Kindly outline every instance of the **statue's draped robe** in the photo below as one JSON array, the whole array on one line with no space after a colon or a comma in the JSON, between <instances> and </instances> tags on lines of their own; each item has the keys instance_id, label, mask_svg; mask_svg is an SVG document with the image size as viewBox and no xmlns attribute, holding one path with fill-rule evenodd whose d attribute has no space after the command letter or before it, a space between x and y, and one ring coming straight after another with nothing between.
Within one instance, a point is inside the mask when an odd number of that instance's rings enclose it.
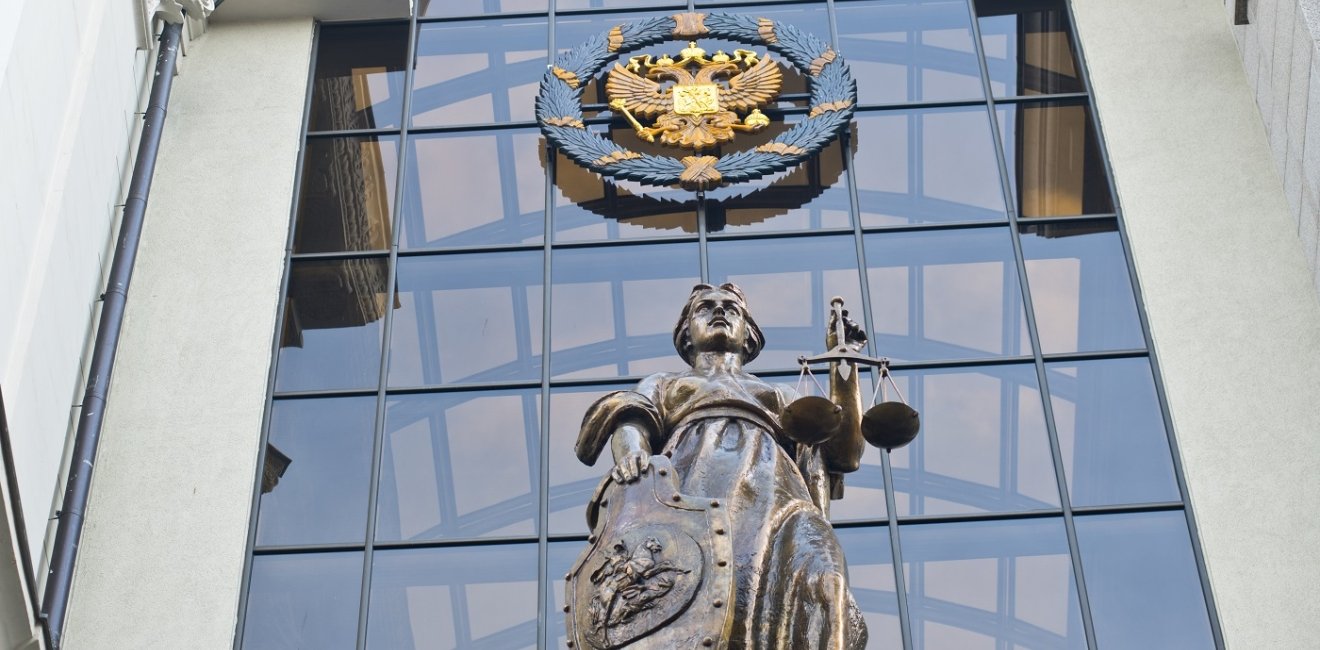
<instances>
[{"instance_id":1,"label":"statue's draped robe","mask_svg":"<svg viewBox=\"0 0 1320 650\"><path fill-rule=\"evenodd\" d=\"M651 451L670 455L684 494L718 499L731 513L736 590L730 648L795 650L864 648L868 634L848 587L845 560L835 533L814 501L801 467L820 466L819 452L800 447L783 436L777 418L790 397L785 392L744 373L700 377L689 373L655 375L642 382L637 391L620 391L603 397L588 410L578 444L578 456L593 459L619 424L634 423L647 432Z\"/></svg>"}]
</instances>

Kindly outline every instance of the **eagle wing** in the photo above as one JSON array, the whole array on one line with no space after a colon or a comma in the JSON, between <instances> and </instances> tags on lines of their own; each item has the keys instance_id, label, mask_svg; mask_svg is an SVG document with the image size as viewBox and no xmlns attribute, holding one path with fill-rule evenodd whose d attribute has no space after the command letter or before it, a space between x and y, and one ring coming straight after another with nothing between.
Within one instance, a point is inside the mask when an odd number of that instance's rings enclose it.
<instances>
[{"instance_id":1,"label":"eagle wing","mask_svg":"<svg viewBox=\"0 0 1320 650\"><path fill-rule=\"evenodd\" d=\"M723 109L741 111L749 110L764 105L774 98L779 92L782 80L782 74L778 63L767 56L761 59L749 69L728 79L728 88L722 87L720 91L720 104Z\"/></svg>"},{"instance_id":2,"label":"eagle wing","mask_svg":"<svg viewBox=\"0 0 1320 650\"><path fill-rule=\"evenodd\" d=\"M606 88L607 95L611 101L622 99L629 111L637 115L648 117L654 117L672 111L673 101L671 93L662 91L659 83L636 74L617 63L607 77Z\"/></svg>"}]
</instances>

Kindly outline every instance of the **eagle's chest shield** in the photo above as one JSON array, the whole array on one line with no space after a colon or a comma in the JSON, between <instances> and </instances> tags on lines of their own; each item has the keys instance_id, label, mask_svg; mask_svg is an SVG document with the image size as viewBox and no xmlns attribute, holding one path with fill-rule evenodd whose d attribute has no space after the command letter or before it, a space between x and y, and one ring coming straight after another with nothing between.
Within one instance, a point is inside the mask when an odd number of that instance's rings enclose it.
<instances>
[{"instance_id":1,"label":"eagle's chest shield","mask_svg":"<svg viewBox=\"0 0 1320 650\"><path fill-rule=\"evenodd\" d=\"M719 112L719 85L711 83L704 84L686 84L673 86L671 90L673 99L674 112L680 115L701 115Z\"/></svg>"}]
</instances>

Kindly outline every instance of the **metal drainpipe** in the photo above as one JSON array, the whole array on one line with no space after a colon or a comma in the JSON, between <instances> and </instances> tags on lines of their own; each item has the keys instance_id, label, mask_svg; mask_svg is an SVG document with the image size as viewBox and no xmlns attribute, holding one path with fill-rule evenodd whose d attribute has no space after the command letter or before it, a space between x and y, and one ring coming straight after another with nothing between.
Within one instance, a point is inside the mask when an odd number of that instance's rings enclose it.
<instances>
[{"instance_id":1,"label":"metal drainpipe","mask_svg":"<svg viewBox=\"0 0 1320 650\"><path fill-rule=\"evenodd\" d=\"M103 302L62 503L42 605L41 614L50 650L60 648L73 574L102 426L107 394L124 316L127 293L142 230L147 201L162 134L180 41L182 24L166 23L159 38L160 43L149 102L146 111L136 159L123 212L119 238L113 258Z\"/></svg>"}]
</instances>

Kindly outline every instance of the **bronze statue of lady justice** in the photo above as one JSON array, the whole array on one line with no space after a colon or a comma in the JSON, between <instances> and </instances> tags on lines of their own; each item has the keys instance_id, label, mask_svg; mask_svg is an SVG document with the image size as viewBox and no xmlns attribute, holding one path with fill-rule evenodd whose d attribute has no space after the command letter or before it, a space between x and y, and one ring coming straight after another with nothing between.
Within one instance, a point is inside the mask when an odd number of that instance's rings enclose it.
<instances>
[{"instance_id":1,"label":"bronze statue of lady justice","mask_svg":"<svg viewBox=\"0 0 1320 650\"><path fill-rule=\"evenodd\" d=\"M737 285L696 285L675 326L673 344L690 369L649 376L632 391L617 391L598 400L586 413L575 449L580 460L591 465L608 444L616 461L588 504L589 544L567 576L566 622L570 648L717 648L799 650L865 648L868 631L849 588L844 554L828 519L829 500L842 495L843 475L858 469L866 440L887 448L899 447L916 435L916 412L889 402L862 415L858 363L881 366L881 380L887 379L888 363L860 355L867 337L835 298L825 341L831 352L801 362L830 362L829 398L799 398L795 390L760 380L743 369L764 347L764 339Z\"/></svg>"}]
</instances>

